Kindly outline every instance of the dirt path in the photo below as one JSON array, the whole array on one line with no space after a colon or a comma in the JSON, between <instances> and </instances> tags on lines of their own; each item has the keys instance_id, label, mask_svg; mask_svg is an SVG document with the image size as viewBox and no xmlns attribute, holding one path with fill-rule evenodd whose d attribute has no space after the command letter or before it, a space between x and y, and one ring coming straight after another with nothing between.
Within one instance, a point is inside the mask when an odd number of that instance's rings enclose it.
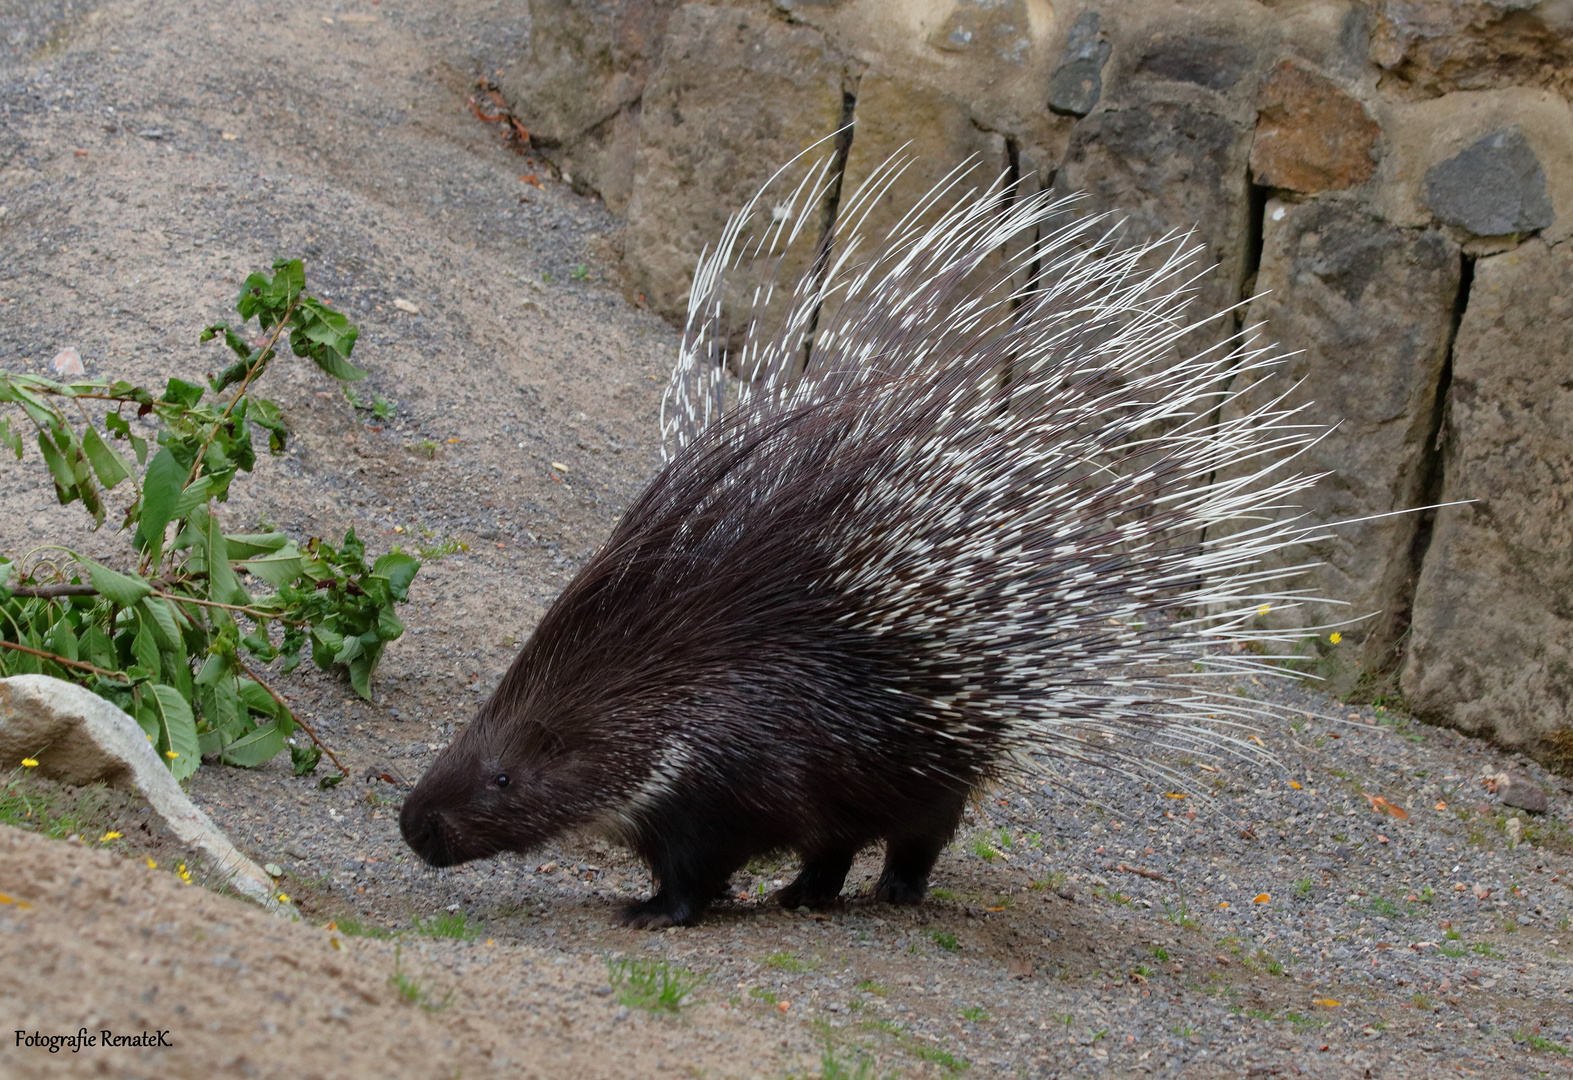
<instances>
[{"instance_id":1,"label":"dirt path","mask_svg":"<svg viewBox=\"0 0 1573 1080\"><path fill-rule=\"evenodd\" d=\"M167 875L181 856L124 801L98 805L72 824L69 792L38 818L119 854L0 832L0 893L32 905L0 904L0 1015L27 1031L168 1029L175 1048L54 1053L5 1041L0 1074L359 1076L936 1076L1565 1074L1573 1030L1567 786L1465 739L1307 696L1301 719L1260 733L1286 771L1178 761L1216 796L1188 801L1119 777L1068 775L1085 797L1037 784L980 801L937 873L935 900L914 911L856 901L823 916L760 904L791 867L756 864L734 882L737 895L701 927L646 935L613 927L614 906L647 889L643 868L592 840L434 875L408 861L395 825L400 794L492 686L529 628L656 466L654 413L676 339L670 328L625 303L608 282L611 218L528 164L468 112L464 95L522 41L523 4L394 0L322 6L146 0L101 6L0 2L0 365L36 371L65 344L79 348L91 373L150 382L216 367L196 333L226 315L239 280L281 254L304 256L310 285L361 323L356 359L373 373L358 392L397 402L395 417L379 422L302 366L269 374L296 434L292 451L237 482L225 521L335 539L353 523L373 550L410 543L430 551L371 705L313 672L286 681L294 704L333 743L356 777L326 793L277 762L256 772L204 767L191 793L256 861L276 863L307 922L289 927ZM15 551L64 536L92 555L118 552L118 538L84 532L79 507L59 508L33 459L0 463L0 549ZM625 1005L634 978L609 979L607 956L706 976L679 1014ZM1552 814L1516 826L1479 780L1505 766L1528 770L1554 794ZM1407 809L1404 822L1372 810L1375 795ZM873 876L867 857L853 869L853 887ZM410 1004L390 979L420 983Z\"/></svg>"}]
</instances>

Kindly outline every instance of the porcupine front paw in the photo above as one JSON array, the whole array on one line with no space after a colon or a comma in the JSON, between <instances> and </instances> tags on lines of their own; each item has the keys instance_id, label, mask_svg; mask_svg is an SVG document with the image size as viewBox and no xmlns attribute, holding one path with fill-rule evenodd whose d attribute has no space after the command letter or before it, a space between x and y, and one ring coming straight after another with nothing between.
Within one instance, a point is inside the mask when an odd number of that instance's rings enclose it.
<instances>
[{"instance_id":1,"label":"porcupine front paw","mask_svg":"<svg viewBox=\"0 0 1573 1080\"><path fill-rule=\"evenodd\" d=\"M630 906L621 913L620 920L624 925L634 929L661 929L672 926L691 925L698 921L705 909L705 904L663 890L647 900Z\"/></svg>"}]
</instances>

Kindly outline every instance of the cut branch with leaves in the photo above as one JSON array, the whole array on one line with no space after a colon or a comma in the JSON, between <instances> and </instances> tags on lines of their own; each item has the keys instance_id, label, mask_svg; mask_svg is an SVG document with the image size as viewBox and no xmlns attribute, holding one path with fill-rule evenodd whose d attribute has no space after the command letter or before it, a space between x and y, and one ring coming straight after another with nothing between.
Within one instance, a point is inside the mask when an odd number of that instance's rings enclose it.
<instances>
[{"instance_id":1,"label":"cut branch with leaves","mask_svg":"<svg viewBox=\"0 0 1573 1080\"><path fill-rule=\"evenodd\" d=\"M21 460L29 425L62 505L80 501L98 527L106 520L108 495L124 483L131 496L119 525L132 542L122 571L56 545L15 558L0 554L0 676L42 672L85 685L133 715L180 779L192 774L205 753L233 765L259 766L289 746L296 773L311 772L324 751L343 770L337 759L262 677L258 668L282 657L281 675L297 667L306 646L319 669L344 668L356 692L367 699L384 647L404 631L395 611L421 564L396 548L371 562L352 528L337 548L313 537L302 546L281 532L226 533L216 515L236 475L255 468L254 433L265 433L270 454L283 454L289 434L278 405L250 393L287 336L290 350L344 383L366 375L349 361L359 331L347 318L304 292L304 268L300 260L279 260L272 275L251 274L236 301L242 327L255 317L262 336L254 348L227 322L206 327L199 341L221 338L237 359L202 385L171 378L161 394L121 381L56 382L36 375L1 373L0 420L0 444ZM273 591L254 598L240 579L244 573ZM314 745L291 744L298 726ZM96 423L87 403L107 403Z\"/></svg>"}]
</instances>

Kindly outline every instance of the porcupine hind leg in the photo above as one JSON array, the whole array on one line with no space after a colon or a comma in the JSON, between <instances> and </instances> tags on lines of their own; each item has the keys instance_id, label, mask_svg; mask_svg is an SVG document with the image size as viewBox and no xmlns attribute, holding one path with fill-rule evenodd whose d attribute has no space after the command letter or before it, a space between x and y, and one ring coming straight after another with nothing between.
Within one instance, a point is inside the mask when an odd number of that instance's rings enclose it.
<instances>
[{"instance_id":1,"label":"porcupine hind leg","mask_svg":"<svg viewBox=\"0 0 1573 1080\"><path fill-rule=\"evenodd\" d=\"M830 905L838 899L856 853L856 850L842 849L804 855L802 869L795 879L776 893L775 898L780 905L789 909L804 906L815 908Z\"/></svg>"},{"instance_id":2,"label":"porcupine hind leg","mask_svg":"<svg viewBox=\"0 0 1573 1080\"><path fill-rule=\"evenodd\" d=\"M887 851L884 866L873 892L874 899L898 905L913 905L921 902L926 894L930 872L940 853L954 834L965 806L966 792L946 792L914 823L915 827L887 837Z\"/></svg>"}]
</instances>

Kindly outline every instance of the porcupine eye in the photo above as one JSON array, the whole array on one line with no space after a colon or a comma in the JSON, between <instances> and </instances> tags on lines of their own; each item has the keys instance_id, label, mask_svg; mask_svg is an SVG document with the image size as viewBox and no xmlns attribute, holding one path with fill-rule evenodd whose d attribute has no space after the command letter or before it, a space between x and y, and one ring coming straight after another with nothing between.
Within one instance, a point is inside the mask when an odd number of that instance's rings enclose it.
<instances>
[{"instance_id":1,"label":"porcupine eye","mask_svg":"<svg viewBox=\"0 0 1573 1080\"><path fill-rule=\"evenodd\" d=\"M509 785L509 777L505 774L500 774L495 778L495 783L498 788L503 788Z\"/></svg>"}]
</instances>

